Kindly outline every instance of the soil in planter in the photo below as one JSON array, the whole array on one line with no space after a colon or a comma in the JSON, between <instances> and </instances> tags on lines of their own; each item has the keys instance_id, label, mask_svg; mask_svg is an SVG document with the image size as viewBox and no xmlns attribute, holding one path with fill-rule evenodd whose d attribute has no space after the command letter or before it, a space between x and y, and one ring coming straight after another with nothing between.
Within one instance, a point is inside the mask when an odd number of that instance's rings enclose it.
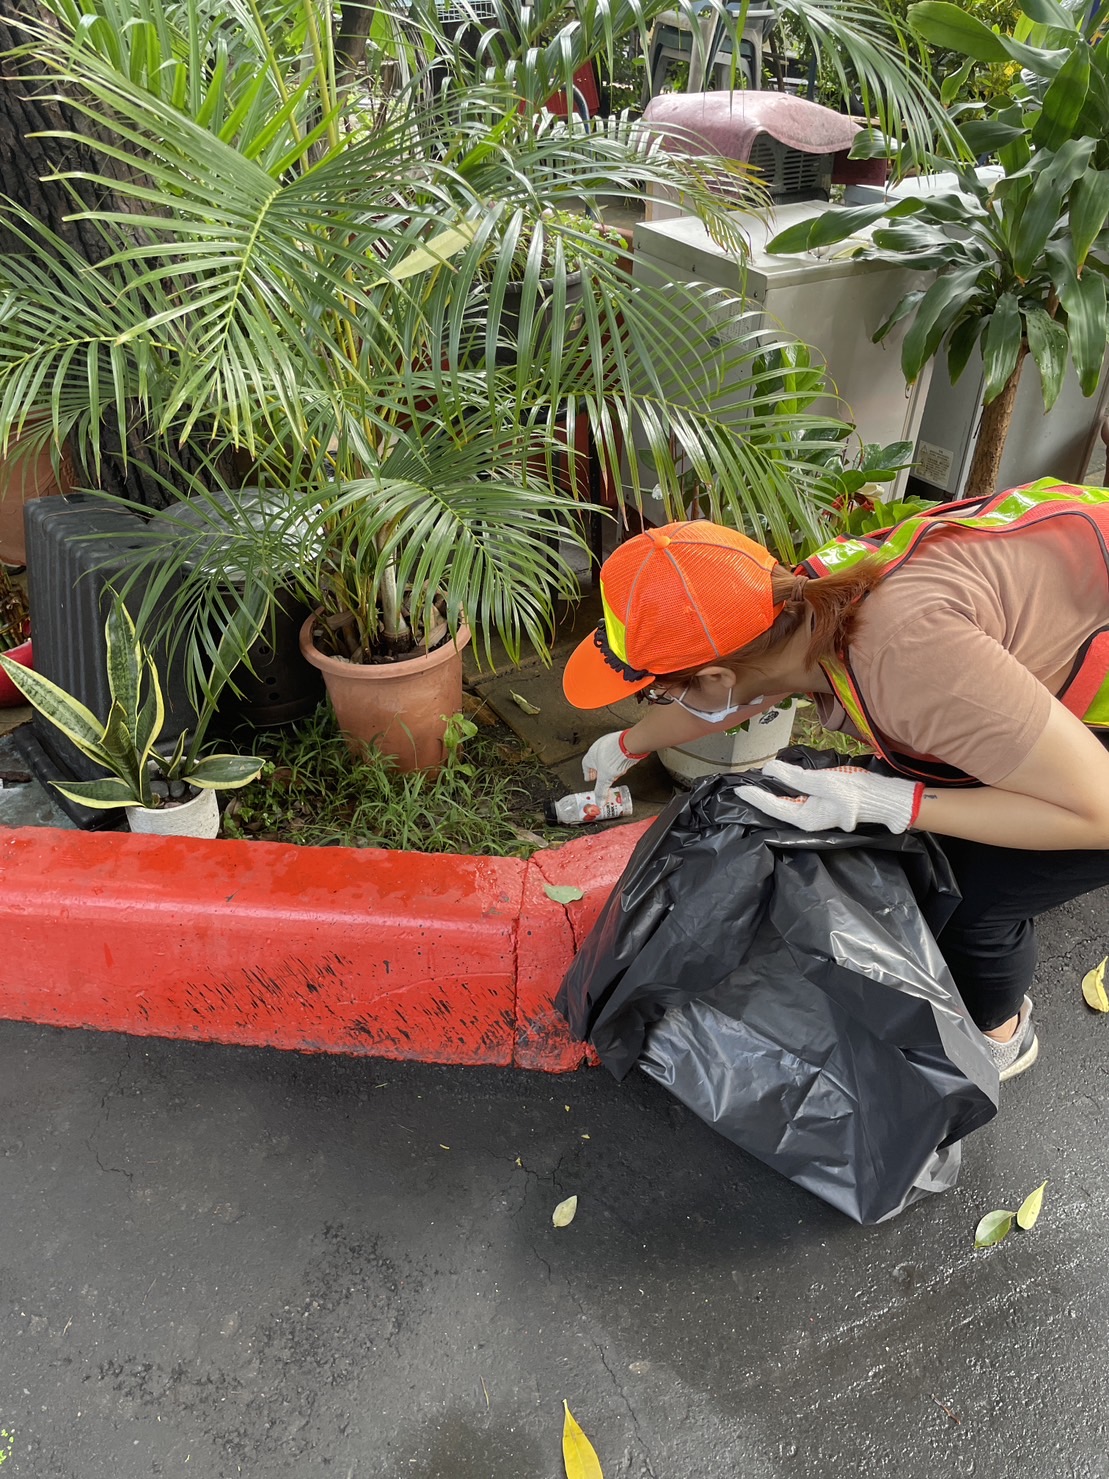
<instances>
[{"instance_id":1,"label":"soil in planter","mask_svg":"<svg viewBox=\"0 0 1109 1479\"><path fill-rule=\"evenodd\" d=\"M371 751L362 759L352 756L338 731L331 708L325 704L293 729L251 734L242 746L267 760L259 780L231 795L223 815L222 836L320 846L372 847L415 851L527 857L535 850L620 823L571 828L549 826L544 819L545 802L564 793L566 787L487 707L475 703L472 721L457 715L448 734L448 761L437 775L402 773Z\"/></svg>"}]
</instances>

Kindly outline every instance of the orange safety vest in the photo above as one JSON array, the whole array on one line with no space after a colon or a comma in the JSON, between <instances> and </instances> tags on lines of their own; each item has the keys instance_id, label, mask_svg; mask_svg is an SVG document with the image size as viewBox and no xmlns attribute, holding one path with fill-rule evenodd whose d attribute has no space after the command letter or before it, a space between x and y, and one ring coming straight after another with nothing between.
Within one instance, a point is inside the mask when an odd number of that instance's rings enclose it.
<instances>
[{"instance_id":1,"label":"orange safety vest","mask_svg":"<svg viewBox=\"0 0 1109 1479\"><path fill-rule=\"evenodd\" d=\"M878 559L884 566L883 579L910 558L924 539L935 530L955 527L998 534L1015 533L1057 518L1080 519L1095 532L1109 576L1109 489L1063 484L1047 478L985 498L944 504L889 528L863 536L841 536L802 562L799 571L815 577L846 569L865 559ZM942 763L898 754L876 727L851 670L847 656L820 664L835 694L861 736L885 760L903 775L943 784L976 784L972 777ZM1109 729L1109 609L1106 624L1091 634L1076 656L1071 673L1057 698L1091 728Z\"/></svg>"}]
</instances>

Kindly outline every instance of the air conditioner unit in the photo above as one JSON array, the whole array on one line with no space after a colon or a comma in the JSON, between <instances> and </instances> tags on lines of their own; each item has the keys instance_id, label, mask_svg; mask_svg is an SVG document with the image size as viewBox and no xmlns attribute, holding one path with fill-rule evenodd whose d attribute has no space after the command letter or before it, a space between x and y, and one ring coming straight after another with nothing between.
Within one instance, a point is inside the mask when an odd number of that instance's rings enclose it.
<instances>
[{"instance_id":1,"label":"air conditioner unit","mask_svg":"<svg viewBox=\"0 0 1109 1479\"><path fill-rule=\"evenodd\" d=\"M759 171L762 184L776 204L829 200L831 188L862 125L835 111L790 94L773 92L707 92L663 95L650 99L641 122L666 146L683 152L746 162ZM686 214L681 201L673 191L651 187L645 212L648 222ZM719 186L724 193L736 193L736 180L721 169ZM873 169L884 178L885 161L874 161ZM852 178L858 178L858 166L852 161Z\"/></svg>"}]
</instances>

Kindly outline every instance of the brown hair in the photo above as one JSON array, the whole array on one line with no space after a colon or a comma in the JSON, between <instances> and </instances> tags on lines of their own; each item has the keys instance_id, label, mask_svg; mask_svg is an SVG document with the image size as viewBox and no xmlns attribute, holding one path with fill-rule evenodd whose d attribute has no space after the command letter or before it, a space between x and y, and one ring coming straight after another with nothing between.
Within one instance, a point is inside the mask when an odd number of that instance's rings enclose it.
<instances>
[{"instance_id":1,"label":"brown hair","mask_svg":"<svg viewBox=\"0 0 1109 1479\"><path fill-rule=\"evenodd\" d=\"M865 560L847 569L816 578L796 574L777 564L771 574L772 600L783 608L767 630L737 651L721 656L718 661L725 664L751 661L780 646L792 636L810 613L813 626L805 656L808 663L815 664L827 658L842 657L849 645L863 599L879 582L884 572L883 566L875 560ZM660 679L678 681L694 677L706 664L702 662L693 667L672 673L658 675Z\"/></svg>"}]
</instances>

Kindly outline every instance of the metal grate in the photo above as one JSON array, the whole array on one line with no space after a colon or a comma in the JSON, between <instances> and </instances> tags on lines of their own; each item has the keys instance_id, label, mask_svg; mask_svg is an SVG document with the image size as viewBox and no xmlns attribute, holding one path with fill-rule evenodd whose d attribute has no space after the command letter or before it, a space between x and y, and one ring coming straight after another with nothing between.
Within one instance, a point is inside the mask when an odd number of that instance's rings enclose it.
<instances>
[{"instance_id":1,"label":"metal grate","mask_svg":"<svg viewBox=\"0 0 1109 1479\"><path fill-rule=\"evenodd\" d=\"M487 22L497 20L499 7L496 0L436 0L436 14L440 24L453 25L476 21Z\"/></svg>"},{"instance_id":2,"label":"metal grate","mask_svg":"<svg viewBox=\"0 0 1109 1479\"><path fill-rule=\"evenodd\" d=\"M764 182L772 198L779 202L830 199L832 155L807 153L788 147L763 131L756 136L751 147L748 163L762 172Z\"/></svg>"}]
</instances>

